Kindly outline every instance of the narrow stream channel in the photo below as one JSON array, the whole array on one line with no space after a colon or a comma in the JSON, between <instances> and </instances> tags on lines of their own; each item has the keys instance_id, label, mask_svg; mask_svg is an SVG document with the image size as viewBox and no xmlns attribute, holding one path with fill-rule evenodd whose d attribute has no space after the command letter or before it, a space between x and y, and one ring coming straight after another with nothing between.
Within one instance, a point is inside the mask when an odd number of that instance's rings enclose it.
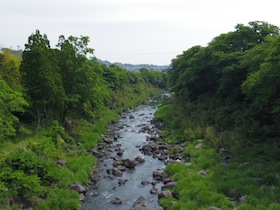
<instances>
[{"instance_id":1,"label":"narrow stream channel","mask_svg":"<svg viewBox=\"0 0 280 210\"><path fill-rule=\"evenodd\" d=\"M140 129L146 126L152 127L151 121L158 106L150 105L142 105L127 115L122 117L115 126L118 128L119 138L110 145L111 150L110 154L100 159L99 164L98 177L96 185L98 186L88 191L86 195L85 201L81 209L84 210L130 210L137 199L142 196L145 200L148 209L152 209L159 206L158 201L158 195L150 193L150 191L153 187L152 183L160 191L162 184L159 182L155 184L155 180L153 180L153 172L164 168L165 164L156 158L144 154L138 149L147 143L146 138L149 134L140 131ZM125 170L121 177L114 176L108 177L108 171L112 170L113 158L117 153L115 148L124 149L121 159L128 159L133 160L138 156L142 157L145 161L137 165L132 169ZM121 199L121 204L113 204L111 201L117 198ZM125 184L120 184L119 180L126 180ZM142 184L143 180L146 184Z\"/></svg>"}]
</instances>

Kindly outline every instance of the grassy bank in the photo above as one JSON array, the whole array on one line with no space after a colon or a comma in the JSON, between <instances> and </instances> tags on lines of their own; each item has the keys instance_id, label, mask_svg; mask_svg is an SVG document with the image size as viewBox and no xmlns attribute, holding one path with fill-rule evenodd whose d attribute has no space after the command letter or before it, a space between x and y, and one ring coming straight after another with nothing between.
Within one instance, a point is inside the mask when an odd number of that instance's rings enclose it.
<instances>
[{"instance_id":1,"label":"grassy bank","mask_svg":"<svg viewBox=\"0 0 280 210\"><path fill-rule=\"evenodd\" d=\"M122 109L134 106L148 97L156 93L160 90L155 88L142 85L135 86L123 92L116 92L114 96L114 105L113 109L108 107L100 111L95 119L90 121L83 119L72 119L71 132L67 132L60 124L55 121L48 128L40 130L39 134L35 135L35 126L22 124L16 138L12 141L3 142L0 151L1 155L0 162L0 200L2 204L0 209L22 209L32 207L39 210L50 209L55 210L70 209L79 209L79 194L68 189L69 185L75 182L86 185L93 168L98 159L86 151L95 147L101 140L100 134L106 133L106 127L110 124L117 121Z\"/></svg>"},{"instance_id":2,"label":"grassy bank","mask_svg":"<svg viewBox=\"0 0 280 210\"><path fill-rule=\"evenodd\" d=\"M179 183L173 191L174 198L170 199L162 199L160 202L164 209L169 210L198 209L214 209L213 207L219 208L224 210L228 209L249 210L257 209L261 210L266 209L273 210L280 209L279 199L280 197L280 182L278 149L279 145L275 141L272 143L260 141L254 140L254 144L250 144L250 140L242 141L246 137L236 131L243 129L237 127L235 131L216 131L214 127L202 121L206 115L201 109L186 114L174 104L167 104L160 107L156 114L156 118L164 122L163 132L165 137L165 141L174 144L179 143L185 145L184 155L190 157L190 162L182 164L169 164L164 171L171 177ZM196 146L202 143L201 148ZM228 147L223 148L223 145Z\"/></svg>"}]
</instances>

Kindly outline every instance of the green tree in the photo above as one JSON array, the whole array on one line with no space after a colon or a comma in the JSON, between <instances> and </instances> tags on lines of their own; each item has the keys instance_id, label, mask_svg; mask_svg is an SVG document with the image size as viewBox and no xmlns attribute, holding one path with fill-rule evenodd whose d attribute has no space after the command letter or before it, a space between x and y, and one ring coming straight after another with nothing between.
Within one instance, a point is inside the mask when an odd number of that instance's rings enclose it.
<instances>
[{"instance_id":1,"label":"green tree","mask_svg":"<svg viewBox=\"0 0 280 210\"><path fill-rule=\"evenodd\" d=\"M49 109L55 110L57 106L62 106L65 99L65 95L62 83L58 61L56 57L57 51L51 50L49 42L46 35L41 35L38 29L37 31L28 38L28 42L25 46L25 49L23 53L23 59L21 65L20 70L22 74L23 84L28 96L31 103L31 107L33 111L37 116L37 132L39 129L40 125L46 126L48 123L48 113Z\"/></svg>"},{"instance_id":2,"label":"green tree","mask_svg":"<svg viewBox=\"0 0 280 210\"><path fill-rule=\"evenodd\" d=\"M67 39L62 35L61 35L57 46L60 48L59 59L60 57L60 65L63 84L67 99L64 105L62 120L66 117L67 113L71 112L73 114L83 114L83 116L92 117L95 115L98 110L103 108L105 103L110 99L108 90L104 88L105 82L101 76L103 73L103 69L95 62L89 61L86 56L93 53L93 49L88 47L89 41L89 37L85 36L82 36L79 38L71 36Z\"/></svg>"},{"instance_id":3,"label":"green tree","mask_svg":"<svg viewBox=\"0 0 280 210\"><path fill-rule=\"evenodd\" d=\"M1 88L0 95L0 140L4 140L14 136L16 135L16 129L18 122L19 122L17 117L12 113L16 112L23 112L24 108L28 106L28 104L24 99L21 92L20 91L16 91L10 88L8 84L3 80L0 77L0 90Z\"/></svg>"},{"instance_id":4,"label":"green tree","mask_svg":"<svg viewBox=\"0 0 280 210\"><path fill-rule=\"evenodd\" d=\"M19 67L21 60L21 58L12 54L11 50L6 49L4 52L5 53L0 53L0 75L2 78L4 80L10 85L14 87L18 87L20 84L20 76Z\"/></svg>"},{"instance_id":5,"label":"green tree","mask_svg":"<svg viewBox=\"0 0 280 210\"><path fill-rule=\"evenodd\" d=\"M253 57L247 56L247 59L251 59L251 63L256 62L255 66L254 64L255 69L251 71L246 80L242 85L242 89L246 96L253 104L253 106L263 113L267 115L272 115L279 127L280 123L280 82L279 84L280 76L280 62L279 64L280 56L280 37L274 37L265 40L261 46L257 48L257 51L252 51L254 52L249 55ZM262 56L262 59L258 60L259 52Z\"/></svg>"}]
</instances>

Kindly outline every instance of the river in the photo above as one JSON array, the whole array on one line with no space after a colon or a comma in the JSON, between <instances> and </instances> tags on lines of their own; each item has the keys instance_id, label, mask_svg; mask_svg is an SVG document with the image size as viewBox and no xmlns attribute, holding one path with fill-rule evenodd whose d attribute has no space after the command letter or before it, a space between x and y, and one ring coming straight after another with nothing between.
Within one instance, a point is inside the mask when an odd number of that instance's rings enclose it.
<instances>
[{"instance_id":1,"label":"river","mask_svg":"<svg viewBox=\"0 0 280 210\"><path fill-rule=\"evenodd\" d=\"M83 210L130 210L137 199L142 196L145 200L148 209L152 209L159 206L158 201L158 195L150 193L150 191L154 186L159 192L162 185L161 181L156 183L153 179L153 171L161 170L166 166L163 162L151 156L143 154L139 149L140 148L147 143L146 137L150 135L141 131L141 128L149 126L150 128L153 126L151 122L154 116L157 106L155 105L141 105L141 106L132 111L121 118L114 128L118 128L118 137L109 148L110 153L104 157L100 158L99 162L96 186L99 187L94 187L87 192L84 203L81 208ZM116 155L119 149L124 150L121 159L135 159L138 155L145 160L143 163L138 164L132 169L126 169L121 177L108 176L108 171L112 170L113 159ZM117 198L120 200L122 204L114 204L111 202ZM125 181L125 183L119 184L120 180Z\"/></svg>"}]
</instances>

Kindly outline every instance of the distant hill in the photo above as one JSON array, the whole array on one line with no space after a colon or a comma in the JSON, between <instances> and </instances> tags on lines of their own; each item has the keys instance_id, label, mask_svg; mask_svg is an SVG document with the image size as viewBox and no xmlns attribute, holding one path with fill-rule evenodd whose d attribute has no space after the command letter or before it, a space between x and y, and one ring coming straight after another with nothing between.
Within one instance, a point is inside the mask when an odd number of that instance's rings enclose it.
<instances>
[{"instance_id":1,"label":"distant hill","mask_svg":"<svg viewBox=\"0 0 280 210\"><path fill-rule=\"evenodd\" d=\"M107 65L108 66L112 64L114 64L122 68L132 71L138 71L142 68L145 68L157 71L165 71L167 70L169 66L167 65L162 65L162 66L150 64L125 64L117 62L116 63L112 63L108 61L104 61L99 59L97 59L98 63Z\"/></svg>"},{"instance_id":2,"label":"distant hill","mask_svg":"<svg viewBox=\"0 0 280 210\"><path fill-rule=\"evenodd\" d=\"M104 64L108 66L112 64L114 64L120 67L131 71L135 71L137 72L142 68L144 68L156 71L165 71L167 70L169 66L167 65L162 65L144 64L125 64L118 62L114 63L108 62L110 61L105 61L98 59L97 58L97 62L101 64ZM12 53L13 54L21 58L23 50L15 50L7 48L0 48L0 53L1 53L7 50L10 50Z\"/></svg>"},{"instance_id":3,"label":"distant hill","mask_svg":"<svg viewBox=\"0 0 280 210\"><path fill-rule=\"evenodd\" d=\"M8 48L0 48L0 53L2 53L6 51L7 50L11 51L12 54L19 57L22 57L22 52L24 51L20 50L15 50Z\"/></svg>"}]
</instances>

